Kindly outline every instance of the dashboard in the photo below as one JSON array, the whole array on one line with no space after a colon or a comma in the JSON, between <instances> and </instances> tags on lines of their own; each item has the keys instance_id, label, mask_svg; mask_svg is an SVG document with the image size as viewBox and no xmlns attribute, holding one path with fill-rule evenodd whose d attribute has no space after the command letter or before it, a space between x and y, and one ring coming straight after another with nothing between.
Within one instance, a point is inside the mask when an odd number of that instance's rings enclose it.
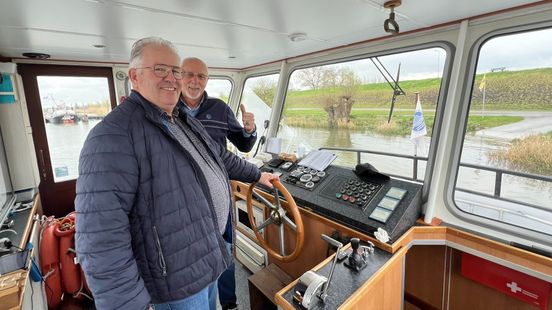
<instances>
[{"instance_id":1,"label":"dashboard","mask_svg":"<svg viewBox=\"0 0 552 310\"><path fill-rule=\"evenodd\" d=\"M324 171L320 171L306 167L282 163L279 167L265 166L261 170L277 173L290 193L294 198L297 204L327 218L370 235L380 228L386 231L390 238L389 243L393 242L417 222L421 214L421 184L385 177L380 174L359 176L350 169L330 164Z\"/></svg>"}]
</instances>

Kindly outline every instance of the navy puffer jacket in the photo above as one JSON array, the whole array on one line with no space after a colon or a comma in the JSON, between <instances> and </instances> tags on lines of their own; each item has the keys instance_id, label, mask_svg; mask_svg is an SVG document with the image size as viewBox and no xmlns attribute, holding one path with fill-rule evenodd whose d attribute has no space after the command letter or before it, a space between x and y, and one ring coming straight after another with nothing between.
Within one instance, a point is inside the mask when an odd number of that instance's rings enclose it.
<instances>
[{"instance_id":1,"label":"navy puffer jacket","mask_svg":"<svg viewBox=\"0 0 552 310\"><path fill-rule=\"evenodd\" d=\"M202 170L191 158L188 153L170 134L161 121L161 112L134 90L127 99L91 130L81 152L75 204L77 212L76 243L77 254L95 298L97 309L145 309L149 303L160 303L182 299L195 294L212 282L226 269L232 259L225 249L224 241L217 228L217 219ZM240 159L212 141L200 123L181 112L180 117L197 133L218 163L230 178L248 182L258 181L261 172L254 166Z\"/></svg>"}]
</instances>

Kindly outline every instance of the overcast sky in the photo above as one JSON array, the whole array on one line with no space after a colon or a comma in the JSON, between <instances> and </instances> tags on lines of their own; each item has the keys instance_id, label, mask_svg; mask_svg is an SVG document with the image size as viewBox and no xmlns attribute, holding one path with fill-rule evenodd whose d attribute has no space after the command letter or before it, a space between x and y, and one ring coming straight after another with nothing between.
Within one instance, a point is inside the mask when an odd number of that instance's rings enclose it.
<instances>
[{"instance_id":1,"label":"overcast sky","mask_svg":"<svg viewBox=\"0 0 552 310\"><path fill-rule=\"evenodd\" d=\"M488 72L495 68L504 68L509 71L537 68L552 68L552 29L497 37L486 42L481 49L477 70L478 74ZM43 106L48 107L53 105L53 100L71 105L101 101L109 98L106 78L52 77L39 77L38 80ZM401 64L400 81L409 80L441 77L447 56L445 50L440 48L432 48L424 50L379 57L379 59L393 77L396 77L399 63ZM332 66L336 68L347 67L355 71L364 83L384 82L383 78L369 59L365 59ZM213 79L208 82L207 89L210 95L218 97L228 93L228 88L232 85L228 81L220 82ZM295 74L292 75L292 88L301 88ZM272 75L272 80L277 81L278 75Z\"/></svg>"},{"instance_id":2,"label":"overcast sky","mask_svg":"<svg viewBox=\"0 0 552 310\"><path fill-rule=\"evenodd\" d=\"M72 106L103 101L109 99L109 94L107 78L95 77L71 77L49 76L40 76L37 78L40 95L43 107L50 107L64 103L67 106Z\"/></svg>"}]
</instances>

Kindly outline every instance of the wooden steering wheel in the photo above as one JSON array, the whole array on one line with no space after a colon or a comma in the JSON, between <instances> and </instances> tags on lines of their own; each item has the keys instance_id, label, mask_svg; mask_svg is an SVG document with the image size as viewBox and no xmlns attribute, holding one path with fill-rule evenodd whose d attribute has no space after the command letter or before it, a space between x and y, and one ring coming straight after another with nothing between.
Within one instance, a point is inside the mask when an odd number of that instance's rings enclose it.
<instances>
[{"instance_id":1,"label":"wooden steering wheel","mask_svg":"<svg viewBox=\"0 0 552 310\"><path fill-rule=\"evenodd\" d=\"M293 198L284 186L277 180L272 182L274 189L273 188L274 205L255 191L256 183L252 183L249 187L247 194L247 205L249 220L257 239L263 248L270 254L278 260L284 262L291 262L298 258L304 243L304 226L297 206ZM270 209L270 217L257 228L253 214L253 205L252 197L254 196ZM260 233L264 229L271 224L278 226L279 230L279 251L275 250L268 245L268 243ZM284 224L288 225L290 228L296 232L295 245L294 251L290 255L285 255L284 228ZM279 192L283 195L287 203L287 208L282 207L280 201ZM285 214L291 213L294 222Z\"/></svg>"}]
</instances>

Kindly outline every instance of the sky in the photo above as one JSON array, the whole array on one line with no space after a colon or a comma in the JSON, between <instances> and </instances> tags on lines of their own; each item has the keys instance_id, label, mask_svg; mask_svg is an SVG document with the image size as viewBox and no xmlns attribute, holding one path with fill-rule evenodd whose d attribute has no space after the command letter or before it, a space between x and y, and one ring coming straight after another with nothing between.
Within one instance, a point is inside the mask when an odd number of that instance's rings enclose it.
<instances>
[{"instance_id":1,"label":"sky","mask_svg":"<svg viewBox=\"0 0 552 310\"><path fill-rule=\"evenodd\" d=\"M489 72L494 68L504 68L509 71L537 68L552 67L552 29L547 29L492 38L483 44L480 53L477 69L477 74ZM101 101L109 99L106 78L58 77L39 77L38 80L43 107L51 107L55 101L70 104L78 104ZM399 64L401 64L400 80L424 79L441 77L447 56L445 50L441 48L432 48L424 50L378 57L392 76L396 77ZM364 59L332 66L336 68L347 67L355 71L364 83L384 82L383 78L369 59ZM228 81L218 81L212 78L208 83L207 90L210 95L219 97L226 93L231 85ZM291 79L291 89L299 89L303 88L293 73ZM278 74L270 76L272 80L277 81Z\"/></svg>"},{"instance_id":2,"label":"sky","mask_svg":"<svg viewBox=\"0 0 552 310\"><path fill-rule=\"evenodd\" d=\"M68 106L83 105L81 104L92 103L109 99L108 83L107 78L97 77L72 77L50 76L39 76L37 78L42 106L44 108L52 107L57 104L65 103Z\"/></svg>"}]
</instances>

